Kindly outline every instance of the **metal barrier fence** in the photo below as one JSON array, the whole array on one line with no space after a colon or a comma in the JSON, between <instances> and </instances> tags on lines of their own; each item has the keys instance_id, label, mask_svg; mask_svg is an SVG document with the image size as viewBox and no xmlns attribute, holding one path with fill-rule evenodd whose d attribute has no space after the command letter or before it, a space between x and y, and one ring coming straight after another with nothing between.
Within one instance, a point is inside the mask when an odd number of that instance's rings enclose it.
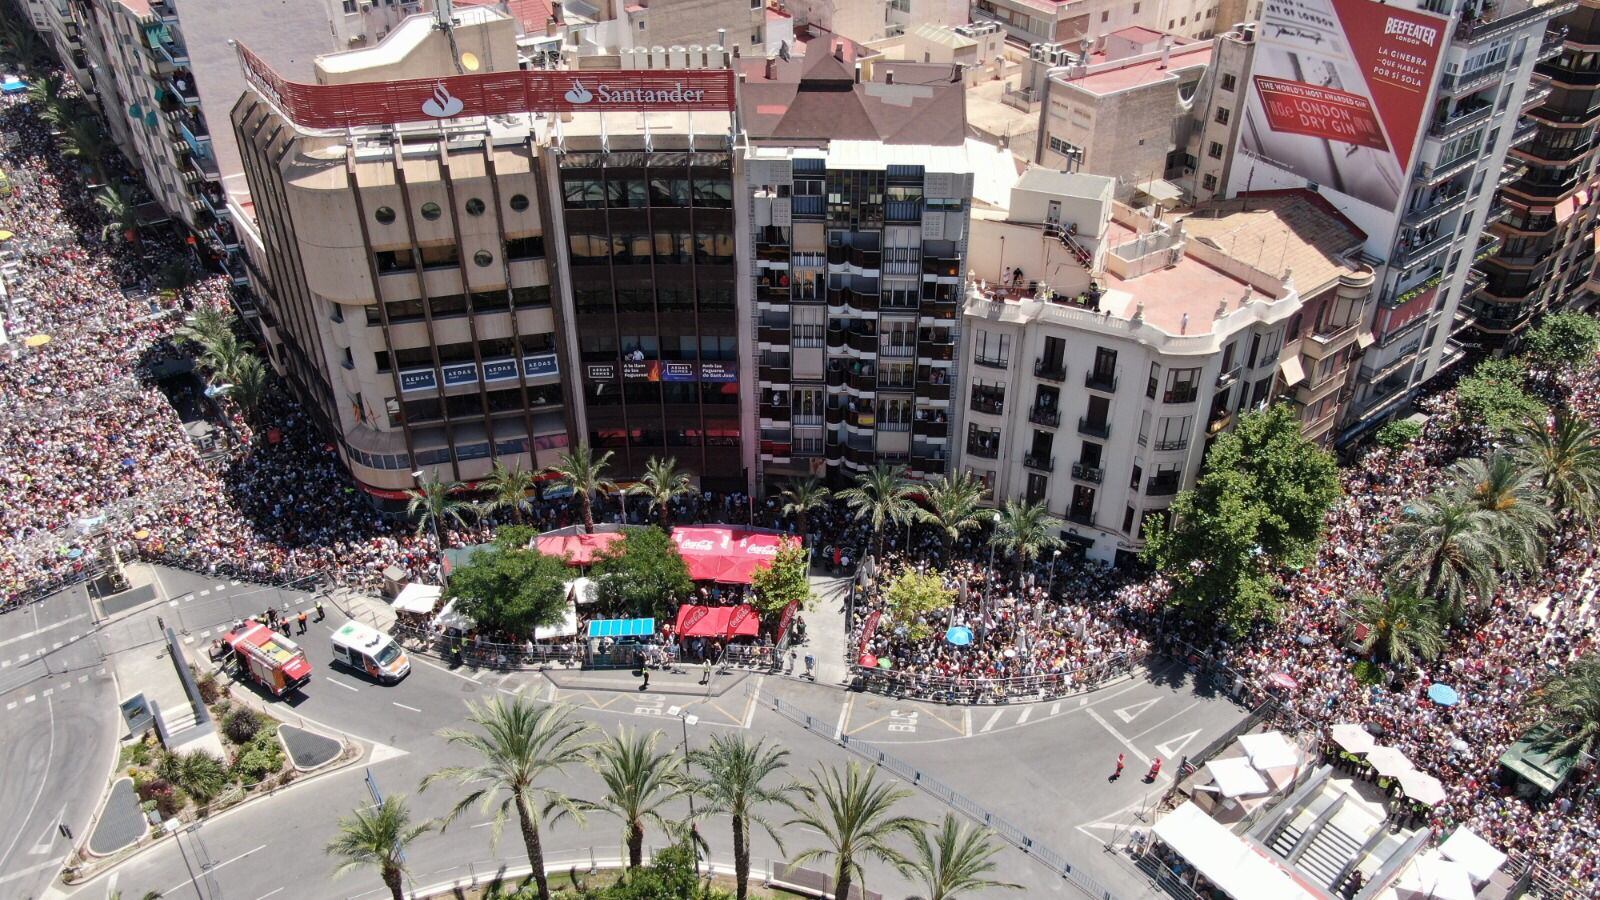
<instances>
[{"instance_id":1,"label":"metal barrier fence","mask_svg":"<svg viewBox=\"0 0 1600 900\"><path fill-rule=\"evenodd\" d=\"M1083 665L1068 671L1000 679L939 676L888 669L873 668L851 665L852 676L867 690L891 696L952 704L977 705L1003 704L1053 699L1094 689L1117 677L1127 674L1150 657L1148 652L1118 654L1104 661Z\"/></svg>"},{"instance_id":2,"label":"metal barrier fence","mask_svg":"<svg viewBox=\"0 0 1600 900\"><path fill-rule=\"evenodd\" d=\"M76 584L92 581L109 569L106 563L98 561L79 570L54 576L18 589L11 593L0 596L0 613L12 611L50 597Z\"/></svg>"},{"instance_id":3,"label":"metal barrier fence","mask_svg":"<svg viewBox=\"0 0 1600 900\"><path fill-rule=\"evenodd\" d=\"M1021 828L939 781L930 774L900 759L877 745L846 735L834 736L834 723L817 718L778 697L747 688L747 692L778 713L811 733L836 744L864 760L922 789L951 808L990 828L994 833L1063 878L1086 895L1097 900L1114 900L1114 895L1104 886L1061 854L1032 838Z\"/></svg>"},{"instance_id":4,"label":"metal barrier fence","mask_svg":"<svg viewBox=\"0 0 1600 900\"><path fill-rule=\"evenodd\" d=\"M572 666L583 664L584 654L581 647L556 647L541 645L516 644L469 640L464 642L461 651L463 663L474 667L505 669L546 668L553 665ZM390 633L399 641L411 652L444 658L454 654L454 641L443 634L426 629L396 624Z\"/></svg>"}]
</instances>

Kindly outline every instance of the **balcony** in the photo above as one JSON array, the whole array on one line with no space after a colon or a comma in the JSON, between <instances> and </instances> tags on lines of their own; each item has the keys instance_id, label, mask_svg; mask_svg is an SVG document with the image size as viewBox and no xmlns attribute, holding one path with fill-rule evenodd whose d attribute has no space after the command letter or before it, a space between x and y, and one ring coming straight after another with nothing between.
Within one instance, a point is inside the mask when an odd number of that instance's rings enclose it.
<instances>
[{"instance_id":1,"label":"balcony","mask_svg":"<svg viewBox=\"0 0 1600 900\"><path fill-rule=\"evenodd\" d=\"M860 372L851 374L848 379L848 386L859 393L876 393L877 383L875 370L871 368L865 368Z\"/></svg>"},{"instance_id":2,"label":"balcony","mask_svg":"<svg viewBox=\"0 0 1600 900\"><path fill-rule=\"evenodd\" d=\"M969 407L974 411L985 414L998 416L1003 415L1003 399L994 398L975 394L970 399Z\"/></svg>"},{"instance_id":3,"label":"balcony","mask_svg":"<svg viewBox=\"0 0 1600 900\"><path fill-rule=\"evenodd\" d=\"M878 337L877 333L868 333L851 331L846 333L846 345L851 349L865 356L876 356L879 348Z\"/></svg>"},{"instance_id":4,"label":"balcony","mask_svg":"<svg viewBox=\"0 0 1600 900\"><path fill-rule=\"evenodd\" d=\"M998 439L988 442L972 440L968 441L966 451L968 455L988 459L996 459L998 455Z\"/></svg>"},{"instance_id":5,"label":"balcony","mask_svg":"<svg viewBox=\"0 0 1600 900\"><path fill-rule=\"evenodd\" d=\"M1487 121L1493 115L1493 104L1486 101L1475 103L1468 103L1457 107L1454 116L1431 123L1427 132L1430 137L1446 141L1463 133L1474 126Z\"/></svg>"},{"instance_id":6,"label":"balcony","mask_svg":"<svg viewBox=\"0 0 1600 900\"><path fill-rule=\"evenodd\" d=\"M1090 527L1096 527L1093 511L1069 510L1065 518L1070 522Z\"/></svg>"},{"instance_id":7,"label":"balcony","mask_svg":"<svg viewBox=\"0 0 1600 900\"><path fill-rule=\"evenodd\" d=\"M1099 485L1102 482L1104 473L1100 467L1092 466L1081 463L1074 463L1071 468L1072 478Z\"/></svg>"},{"instance_id":8,"label":"balcony","mask_svg":"<svg viewBox=\"0 0 1600 900\"><path fill-rule=\"evenodd\" d=\"M1233 421L1233 412L1223 412L1222 414L1215 417L1208 423L1207 430L1208 436L1217 434L1228 427Z\"/></svg>"},{"instance_id":9,"label":"balcony","mask_svg":"<svg viewBox=\"0 0 1600 900\"><path fill-rule=\"evenodd\" d=\"M1053 471L1054 465L1054 457L1047 454L1041 454L1029 453L1024 455L1023 462L1026 467L1032 469L1039 471L1048 472Z\"/></svg>"},{"instance_id":10,"label":"balcony","mask_svg":"<svg viewBox=\"0 0 1600 900\"><path fill-rule=\"evenodd\" d=\"M1105 420L1095 421L1085 417L1081 417L1078 421L1078 432L1084 435L1104 439L1109 438L1110 428L1110 422Z\"/></svg>"},{"instance_id":11,"label":"balcony","mask_svg":"<svg viewBox=\"0 0 1600 900\"><path fill-rule=\"evenodd\" d=\"M913 432L917 437L942 438L948 436L948 421L942 418L937 419L918 419L913 422Z\"/></svg>"},{"instance_id":12,"label":"balcony","mask_svg":"<svg viewBox=\"0 0 1600 900\"><path fill-rule=\"evenodd\" d=\"M1084 382L1085 387L1090 389L1113 394L1117 388L1117 380L1114 373L1090 369L1085 373Z\"/></svg>"},{"instance_id":13,"label":"balcony","mask_svg":"<svg viewBox=\"0 0 1600 900\"><path fill-rule=\"evenodd\" d=\"M1008 360L990 358L979 356L975 356L973 361L975 365L1000 370L1004 370L1008 368Z\"/></svg>"},{"instance_id":14,"label":"balcony","mask_svg":"<svg viewBox=\"0 0 1600 900\"><path fill-rule=\"evenodd\" d=\"M929 399L949 401L950 397L950 387L948 383L941 383L924 380L919 380L916 385L915 392L917 396Z\"/></svg>"},{"instance_id":15,"label":"balcony","mask_svg":"<svg viewBox=\"0 0 1600 900\"><path fill-rule=\"evenodd\" d=\"M175 66L187 66L190 62L186 48L181 42L166 40L158 43L153 48L158 55L169 63Z\"/></svg>"},{"instance_id":16,"label":"balcony","mask_svg":"<svg viewBox=\"0 0 1600 900\"><path fill-rule=\"evenodd\" d=\"M1453 191L1441 191L1435 195L1421 208L1407 212L1402 220L1407 227L1417 228L1439 219L1463 205L1468 194L1464 187Z\"/></svg>"},{"instance_id":17,"label":"balcony","mask_svg":"<svg viewBox=\"0 0 1600 900\"><path fill-rule=\"evenodd\" d=\"M949 361L953 359L954 351L954 344L948 341L926 340L920 340L918 346L918 353L921 358L929 360Z\"/></svg>"},{"instance_id":18,"label":"balcony","mask_svg":"<svg viewBox=\"0 0 1600 900\"><path fill-rule=\"evenodd\" d=\"M1521 0L1503 0L1496 8L1487 8L1474 19L1463 19L1456 25L1456 40L1465 43L1477 43L1503 35L1520 25L1533 19L1555 19L1575 9L1578 5L1576 0L1558 0L1554 3L1538 5Z\"/></svg>"},{"instance_id":19,"label":"balcony","mask_svg":"<svg viewBox=\"0 0 1600 900\"><path fill-rule=\"evenodd\" d=\"M1396 261L1401 268L1411 268L1436 256L1448 249L1455 237L1454 231L1448 231L1441 235L1414 243L1408 247L1402 247L1398 252Z\"/></svg>"},{"instance_id":20,"label":"balcony","mask_svg":"<svg viewBox=\"0 0 1600 900\"><path fill-rule=\"evenodd\" d=\"M1147 480L1145 492L1147 496L1167 496L1175 494L1180 486L1181 480L1177 472L1159 474L1151 477Z\"/></svg>"},{"instance_id":21,"label":"balcony","mask_svg":"<svg viewBox=\"0 0 1600 900\"><path fill-rule=\"evenodd\" d=\"M1029 409L1028 419L1030 423L1051 428L1059 427L1060 421L1060 409L1035 406Z\"/></svg>"},{"instance_id":22,"label":"balcony","mask_svg":"<svg viewBox=\"0 0 1600 900\"><path fill-rule=\"evenodd\" d=\"M1156 441L1153 446L1153 452L1169 452L1186 450L1188 446L1188 438L1180 438L1180 439Z\"/></svg>"},{"instance_id":23,"label":"balcony","mask_svg":"<svg viewBox=\"0 0 1600 900\"><path fill-rule=\"evenodd\" d=\"M1035 377L1056 382L1064 382L1066 377L1066 368L1064 362L1058 361L1049 361L1037 358L1033 369Z\"/></svg>"},{"instance_id":24,"label":"balcony","mask_svg":"<svg viewBox=\"0 0 1600 900\"><path fill-rule=\"evenodd\" d=\"M797 195L791 197L791 215L796 218L822 218L825 214L825 198L821 196L801 196Z\"/></svg>"},{"instance_id":25,"label":"balcony","mask_svg":"<svg viewBox=\"0 0 1600 900\"><path fill-rule=\"evenodd\" d=\"M1537 52L1537 59L1542 62L1553 58L1559 55L1565 47L1568 30L1565 26L1555 25L1547 28Z\"/></svg>"},{"instance_id":26,"label":"balcony","mask_svg":"<svg viewBox=\"0 0 1600 900\"><path fill-rule=\"evenodd\" d=\"M1466 72L1446 76L1440 80L1440 90L1442 94L1456 96L1463 95L1493 84L1500 80L1506 72L1507 60L1503 58Z\"/></svg>"},{"instance_id":27,"label":"balcony","mask_svg":"<svg viewBox=\"0 0 1600 900\"><path fill-rule=\"evenodd\" d=\"M193 76L186 73L173 73L164 80L164 88L166 93L186 107L198 107L201 102L197 89L193 82ZM178 85L179 80L183 81L183 87Z\"/></svg>"},{"instance_id":28,"label":"balcony","mask_svg":"<svg viewBox=\"0 0 1600 900\"><path fill-rule=\"evenodd\" d=\"M1187 404L1195 401L1198 396L1198 387L1193 385L1163 391L1163 402L1167 404ZM1226 379L1236 378L1238 373L1237 368L1231 372L1219 375L1218 382L1220 388Z\"/></svg>"}]
</instances>

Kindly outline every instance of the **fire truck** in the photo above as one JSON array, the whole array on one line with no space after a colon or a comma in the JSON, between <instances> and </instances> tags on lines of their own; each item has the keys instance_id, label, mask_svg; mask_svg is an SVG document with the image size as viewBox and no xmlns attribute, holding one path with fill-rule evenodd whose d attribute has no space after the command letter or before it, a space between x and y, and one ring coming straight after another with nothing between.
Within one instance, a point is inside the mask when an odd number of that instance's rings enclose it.
<instances>
[{"instance_id":1,"label":"fire truck","mask_svg":"<svg viewBox=\"0 0 1600 900\"><path fill-rule=\"evenodd\" d=\"M241 677L247 677L261 685L278 697L302 687L310 680L312 668L303 651L295 643L261 623L249 623L225 636L225 642L236 657Z\"/></svg>"}]
</instances>

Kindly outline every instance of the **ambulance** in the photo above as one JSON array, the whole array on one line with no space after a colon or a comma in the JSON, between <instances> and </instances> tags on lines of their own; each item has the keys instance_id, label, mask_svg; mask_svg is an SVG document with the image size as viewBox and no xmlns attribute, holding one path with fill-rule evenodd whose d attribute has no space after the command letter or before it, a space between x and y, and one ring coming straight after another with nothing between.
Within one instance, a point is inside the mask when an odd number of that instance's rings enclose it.
<instances>
[{"instance_id":1,"label":"ambulance","mask_svg":"<svg viewBox=\"0 0 1600 900\"><path fill-rule=\"evenodd\" d=\"M346 623L332 635L332 642L334 662L367 675L381 682L394 683L406 676L410 670L410 661L393 639L388 635L362 623L352 621Z\"/></svg>"}]
</instances>

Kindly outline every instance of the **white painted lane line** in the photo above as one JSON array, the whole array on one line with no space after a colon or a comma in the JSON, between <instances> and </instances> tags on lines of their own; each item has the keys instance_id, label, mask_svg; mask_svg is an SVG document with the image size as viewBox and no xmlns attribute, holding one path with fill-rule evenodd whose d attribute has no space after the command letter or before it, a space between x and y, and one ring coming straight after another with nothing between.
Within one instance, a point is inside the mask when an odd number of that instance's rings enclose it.
<instances>
[{"instance_id":1,"label":"white painted lane line","mask_svg":"<svg viewBox=\"0 0 1600 900\"><path fill-rule=\"evenodd\" d=\"M855 695L853 694L847 698L845 703L841 707L839 717L836 726L833 739L837 741L843 733L845 725L847 721L849 713L854 701Z\"/></svg>"},{"instance_id":2,"label":"white painted lane line","mask_svg":"<svg viewBox=\"0 0 1600 900\"><path fill-rule=\"evenodd\" d=\"M0 662L0 668L6 668L12 665L12 660L4 660Z\"/></svg>"},{"instance_id":3,"label":"white painted lane line","mask_svg":"<svg viewBox=\"0 0 1600 900\"><path fill-rule=\"evenodd\" d=\"M1057 701L1051 704L1049 715L1052 716L1059 714L1061 702Z\"/></svg>"},{"instance_id":4,"label":"white painted lane line","mask_svg":"<svg viewBox=\"0 0 1600 900\"><path fill-rule=\"evenodd\" d=\"M211 589L206 589L199 592L199 596L203 597L207 596L211 593Z\"/></svg>"},{"instance_id":5,"label":"white painted lane line","mask_svg":"<svg viewBox=\"0 0 1600 900\"><path fill-rule=\"evenodd\" d=\"M233 580L229 582L230 587L231 586L237 587L242 583L237 580Z\"/></svg>"},{"instance_id":6,"label":"white painted lane line","mask_svg":"<svg viewBox=\"0 0 1600 900\"><path fill-rule=\"evenodd\" d=\"M79 675L78 682L81 683L86 683L89 677L87 674Z\"/></svg>"},{"instance_id":7,"label":"white painted lane line","mask_svg":"<svg viewBox=\"0 0 1600 900\"><path fill-rule=\"evenodd\" d=\"M277 894L282 892L285 888L282 886L257 898L257 900L264 900Z\"/></svg>"},{"instance_id":8,"label":"white painted lane line","mask_svg":"<svg viewBox=\"0 0 1600 900\"><path fill-rule=\"evenodd\" d=\"M402 704L396 701L392 704L400 708L419 713L423 711L418 708Z\"/></svg>"},{"instance_id":9,"label":"white painted lane line","mask_svg":"<svg viewBox=\"0 0 1600 900\"><path fill-rule=\"evenodd\" d=\"M1186 713L1200 705L1201 700L1195 700L1176 713L1163 719L1141 732L1132 736L1133 740L1140 738L1159 727Z\"/></svg>"},{"instance_id":10,"label":"white painted lane line","mask_svg":"<svg viewBox=\"0 0 1600 900\"><path fill-rule=\"evenodd\" d=\"M338 679L332 678L326 678L325 680L331 683L352 691L357 691L360 689L355 686L346 683Z\"/></svg>"},{"instance_id":11,"label":"white painted lane line","mask_svg":"<svg viewBox=\"0 0 1600 900\"><path fill-rule=\"evenodd\" d=\"M31 657L30 653L25 652L20 654L17 660L19 663L27 661Z\"/></svg>"},{"instance_id":12,"label":"white painted lane line","mask_svg":"<svg viewBox=\"0 0 1600 900\"><path fill-rule=\"evenodd\" d=\"M212 873L228 865L266 848L266 843L211 867L207 871ZM159 893L159 896L172 896L185 887L191 884L187 879Z\"/></svg>"},{"instance_id":13,"label":"white painted lane line","mask_svg":"<svg viewBox=\"0 0 1600 900\"><path fill-rule=\"evenodd\" d=\"M1023 708L1016 724L1019 725L1025 724L1030 718L1033 707L1029 706Z\"/></svg>"},{"instance_id":14,"label":"white painted lane line","mask_svg":"<svg viewBox=\"0 0 1600 900\"><path fill-rule=\"evenodd\" d=\"M0 884L20 880L45 869L60 868L61 860L51 860L32 865L12 872L0 878Z\"/></svg>"},{"instance_id":15,"label":"white painted lane line","mask_svg":"<svg viewBox=\"0 0 1600 900\"><path fill-rule=\"evenodd\" d=\"M8 711L13 710L19 705L17 701L12 701L7 704L6 708Z\"/></svg>"},{"instance_id":16,"label":"white painted lane line","mask_svg":"<svg viewBox=\"0 0 1600 900\"><path fill-rule=\"evenodd\" d=\"M1004 709L999 709L989 718L981 728L979 732L988 732L992 730L1005 711Z\"/></svg>"},{"instance_id":17,"label":"white painted lane line","mask_svg":"<svg viewBox=\"0 0 1600 900\"><path fill-rule=\"evenodd\" d=\"M25 697L23 702L26 704L30 704L36 702L37 698L37 695L29 695Z\"/></svg>"},{"instance_id":18,"label":"white painted lane line","mask_svg":"<svg viewBox=\"0 0 1600 900\"><path fill-rule=\"evenodd\" d=\"M214 590L221 592L226 590L227 586L226 584L218 584L214 586Z\"/></svg>"},{"instance_id":19,"label":"white painted lane line","mask_svg":"<svg viewBox=\"0 0 1600 900\"><path fill-rule=\"evenodd\" d=\"M63 642L55 642L52 647L52 650L58 650L63 646Z\"/></svg>"},{"instance_id":20,"label":"white painted lane line","mask_svg":"<svg viewBox=\"0 0 1600 900\"><path fill-rule=\"evenodd\" d=\"M31 632L0 641L1 647L31 639L45 632L59 628L86 618L88 614L80 614L60 621L43 626Z\"/></svg>"},{"instance_id":21,"label":"white painted lane line","mask_svg":"<svg viewBox=\"0 0 1600 900\"><path fill-rule=\"evenodd\" d=\"M1123 735L1094 709L1090 709L1086 711L1090 717L1126 748L1138 759L1144 764L1149 765L1151 761L1142 751Z\"/></svg>"}]
</instances>

